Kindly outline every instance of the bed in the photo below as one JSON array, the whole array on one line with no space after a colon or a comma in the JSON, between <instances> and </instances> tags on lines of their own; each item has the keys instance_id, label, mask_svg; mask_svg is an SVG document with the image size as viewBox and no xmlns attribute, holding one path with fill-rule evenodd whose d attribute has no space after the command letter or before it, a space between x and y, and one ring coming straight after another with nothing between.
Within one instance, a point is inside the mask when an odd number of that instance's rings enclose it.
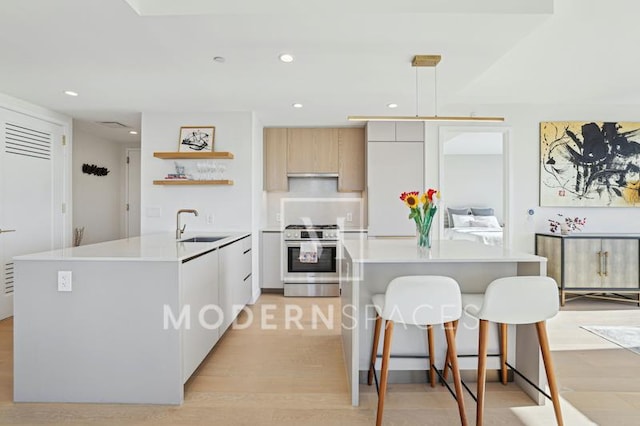
<instances>
[{"instance_id":1,"label":"bed","mask_svg":"<svg viewBox=\"0 0 640 426\"><path fill-rule=\"evenodd\" d=\"M460 208L447 208L445 216L445 221L444 238L452 240L467 240L479 242L483 244L490 245L501 246L503 241L503 229L495 215L493 208L485 207L464 207Z\"/></svg>"}]
</instances>

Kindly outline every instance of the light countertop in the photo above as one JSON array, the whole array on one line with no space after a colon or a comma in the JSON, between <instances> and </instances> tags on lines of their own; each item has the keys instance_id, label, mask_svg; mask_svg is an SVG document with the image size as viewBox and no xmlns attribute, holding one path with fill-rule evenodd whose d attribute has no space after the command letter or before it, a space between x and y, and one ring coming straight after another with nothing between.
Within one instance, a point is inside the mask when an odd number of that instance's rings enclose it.
<instances>
[{"instance_id":1,"label":"light countertop","mask_svg":"<svg viewBox=\"0 0 640 426\"><path fill-rule=\"evenodd\" d=\"M25 255L14 257L15 260L79 260L84 261L95 260L168 261L180 261L215 249L250 235L248 232L240 232L218 233L203 232L185 233L181 239L185 239L196 236L224 236L225 238L211 243L199 242L184 242L176 241L174 232L170 233L154 234L87 245Z\"/></svg>"},{"instance_id":2,"label":"light countertop","mask_svg":"<svg viewBox=\"0 0 640 426\"><path fill-rule=\"evenodd\" d=\"M431 249L424 256L419 253L415 238L386 238L382 239L344 240L344 246L353 261L359 263L415 263L432 262L436 263L477 262L546 262L546 258L534 255L470 241L458 240L439 240L433 241Z\"/></svg>"}]
</instances>

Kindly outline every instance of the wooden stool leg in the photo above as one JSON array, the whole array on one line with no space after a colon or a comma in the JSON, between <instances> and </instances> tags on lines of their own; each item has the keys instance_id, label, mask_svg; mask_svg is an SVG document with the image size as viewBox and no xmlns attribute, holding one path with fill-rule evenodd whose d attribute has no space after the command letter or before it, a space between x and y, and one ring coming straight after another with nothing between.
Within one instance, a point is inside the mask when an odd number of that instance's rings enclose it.
<instances>
[{"instance_id":1,"label":"wooden stool leg","mask_svg":"<svg viewBox=\"0 0 640 426\"><path fill-rule=\"evenodd\" d=\"M476 419L476 426L481 426L483 423L484 403L486 376L487 341L489 321L485 320L480 320L479 327L478 364L477 400Z\"/></svg>"},{"instance_id":2,"label":"wooden stool leg","mask_svg":"<svg viewBox=\"0 0 640 426\"><path fill-rule=\"evenodd\" d=\"M372 385L374 377L374 372L377 355L377 350L379 342L380 331L381 327L382 319L378 314L376 318L374 329L373 345L372 348L371 359L368 377L368 385Z\"/></svg>"},{"instance_id":3,"label":"wooden stool leg","mask_svg":"<svg viewBox=\"0 0 640 426\"><path fill-rule=\"evenodd\" d=\"M428 343L430 372L429 374L431 387L435 387L436 382L435 359L434 339L433 334L433 328L430 324L427 328L427 333Z\"/></svg>"},{"instance_id":4,"label":"wooden stool leg","mask_svg":"<svg viewBox=\"0 0 640 426\"><path fill-rule=\"evenodd\" d=\"M444 324L445 328L445 334L448 346L447 353L449 353L452 370L454 380L454 384L461 422L463 426L468 425L464 405L464 397L462 389L461 380L457 358L457 354L454 330L454 324L450 322Z\"/></svg>"},{"instance_id":5,"label":"wooden stool leg","mask_svg":"<svg viewBox=\"0 0 640 426\"><path fill-rule=\"evenodd\" d=\"M548 340L545 321L536 323L536 327L540 346L545 367L548 382L553 403L556 420L559 426L563 426L563 422L559 398L557 383L555 377L553 365Z\"/></svg>"},{"instance_id":6,"label":"wooden stool leg","mask_svg":"<svg viewBox=\"0 0 640 426\"><path fill-rule=\"evenodd\" d=\"M450 357L448 349L447 352L445 362L443 369L443 376L444 380L447 380L448 376L448 366L450 362ZM454 329L454 337L457 333L457 330L459 321L455 320L453 323Z\"/></svg>"},{"instance_id":7,"label":"wooden stool leg","mask_svg":"<svg viewBox=\"0 0 640 426\"><path fill-rule=\"evenodd\" d=\"M376 426L381 426L383 417L384 401L386 393L388 375L388 371L390 355L391 342L394 324L392 321L386 321L383 348L382 368L377 413Z\"/></svg>"},{"instance_id":8,"label":"wooden stool leg","mask_svg":"<svg viewBox=\"0 0 640 426\"><path fill-rule=\"evenodd\" d=\"M508 376L508 372L506 363L507 361L507 353L508 331L508 325L505 323L499 323L500 339L500 352L501 374L501 380L503 385L507 385Z\"/></svg>"}]
</instances>

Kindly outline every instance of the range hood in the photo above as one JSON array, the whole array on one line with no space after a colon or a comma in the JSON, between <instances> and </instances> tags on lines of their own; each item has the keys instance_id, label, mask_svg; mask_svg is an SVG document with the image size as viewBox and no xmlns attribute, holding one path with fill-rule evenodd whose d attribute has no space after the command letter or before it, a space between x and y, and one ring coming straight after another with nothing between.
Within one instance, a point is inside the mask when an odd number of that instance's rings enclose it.
<instances>
[{"instance_id":1,"label":"range hood","mask_svg":"<svg viewBox=\"0 0 640 426\"><path fill-rule=\"evenodd\" d=\"M287 177L294 178L336 178L340 175L337 173L326 173L313 172L309 173L287 173Z\"/></svg>"}]
</instances>

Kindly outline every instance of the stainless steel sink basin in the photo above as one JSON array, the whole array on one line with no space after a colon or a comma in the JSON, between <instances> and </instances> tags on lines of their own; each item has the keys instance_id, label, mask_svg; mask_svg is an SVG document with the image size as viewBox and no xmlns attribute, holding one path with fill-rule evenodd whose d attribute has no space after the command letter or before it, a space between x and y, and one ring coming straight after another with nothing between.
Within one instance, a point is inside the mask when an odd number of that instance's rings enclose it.
<instances>
[{"instance_id":1,"label":"stainless steel sink basin","mask_svg":"<svg viewBox=\"0 0 640 426\"><path fill-rule=\"evenodd\" d=\"M209 243L210 242L214 242L228 237L224 236L220 237L206 236L197 236L191 238L180 240L180 242L205 242Z\"/></svg>"}]
</instances>

